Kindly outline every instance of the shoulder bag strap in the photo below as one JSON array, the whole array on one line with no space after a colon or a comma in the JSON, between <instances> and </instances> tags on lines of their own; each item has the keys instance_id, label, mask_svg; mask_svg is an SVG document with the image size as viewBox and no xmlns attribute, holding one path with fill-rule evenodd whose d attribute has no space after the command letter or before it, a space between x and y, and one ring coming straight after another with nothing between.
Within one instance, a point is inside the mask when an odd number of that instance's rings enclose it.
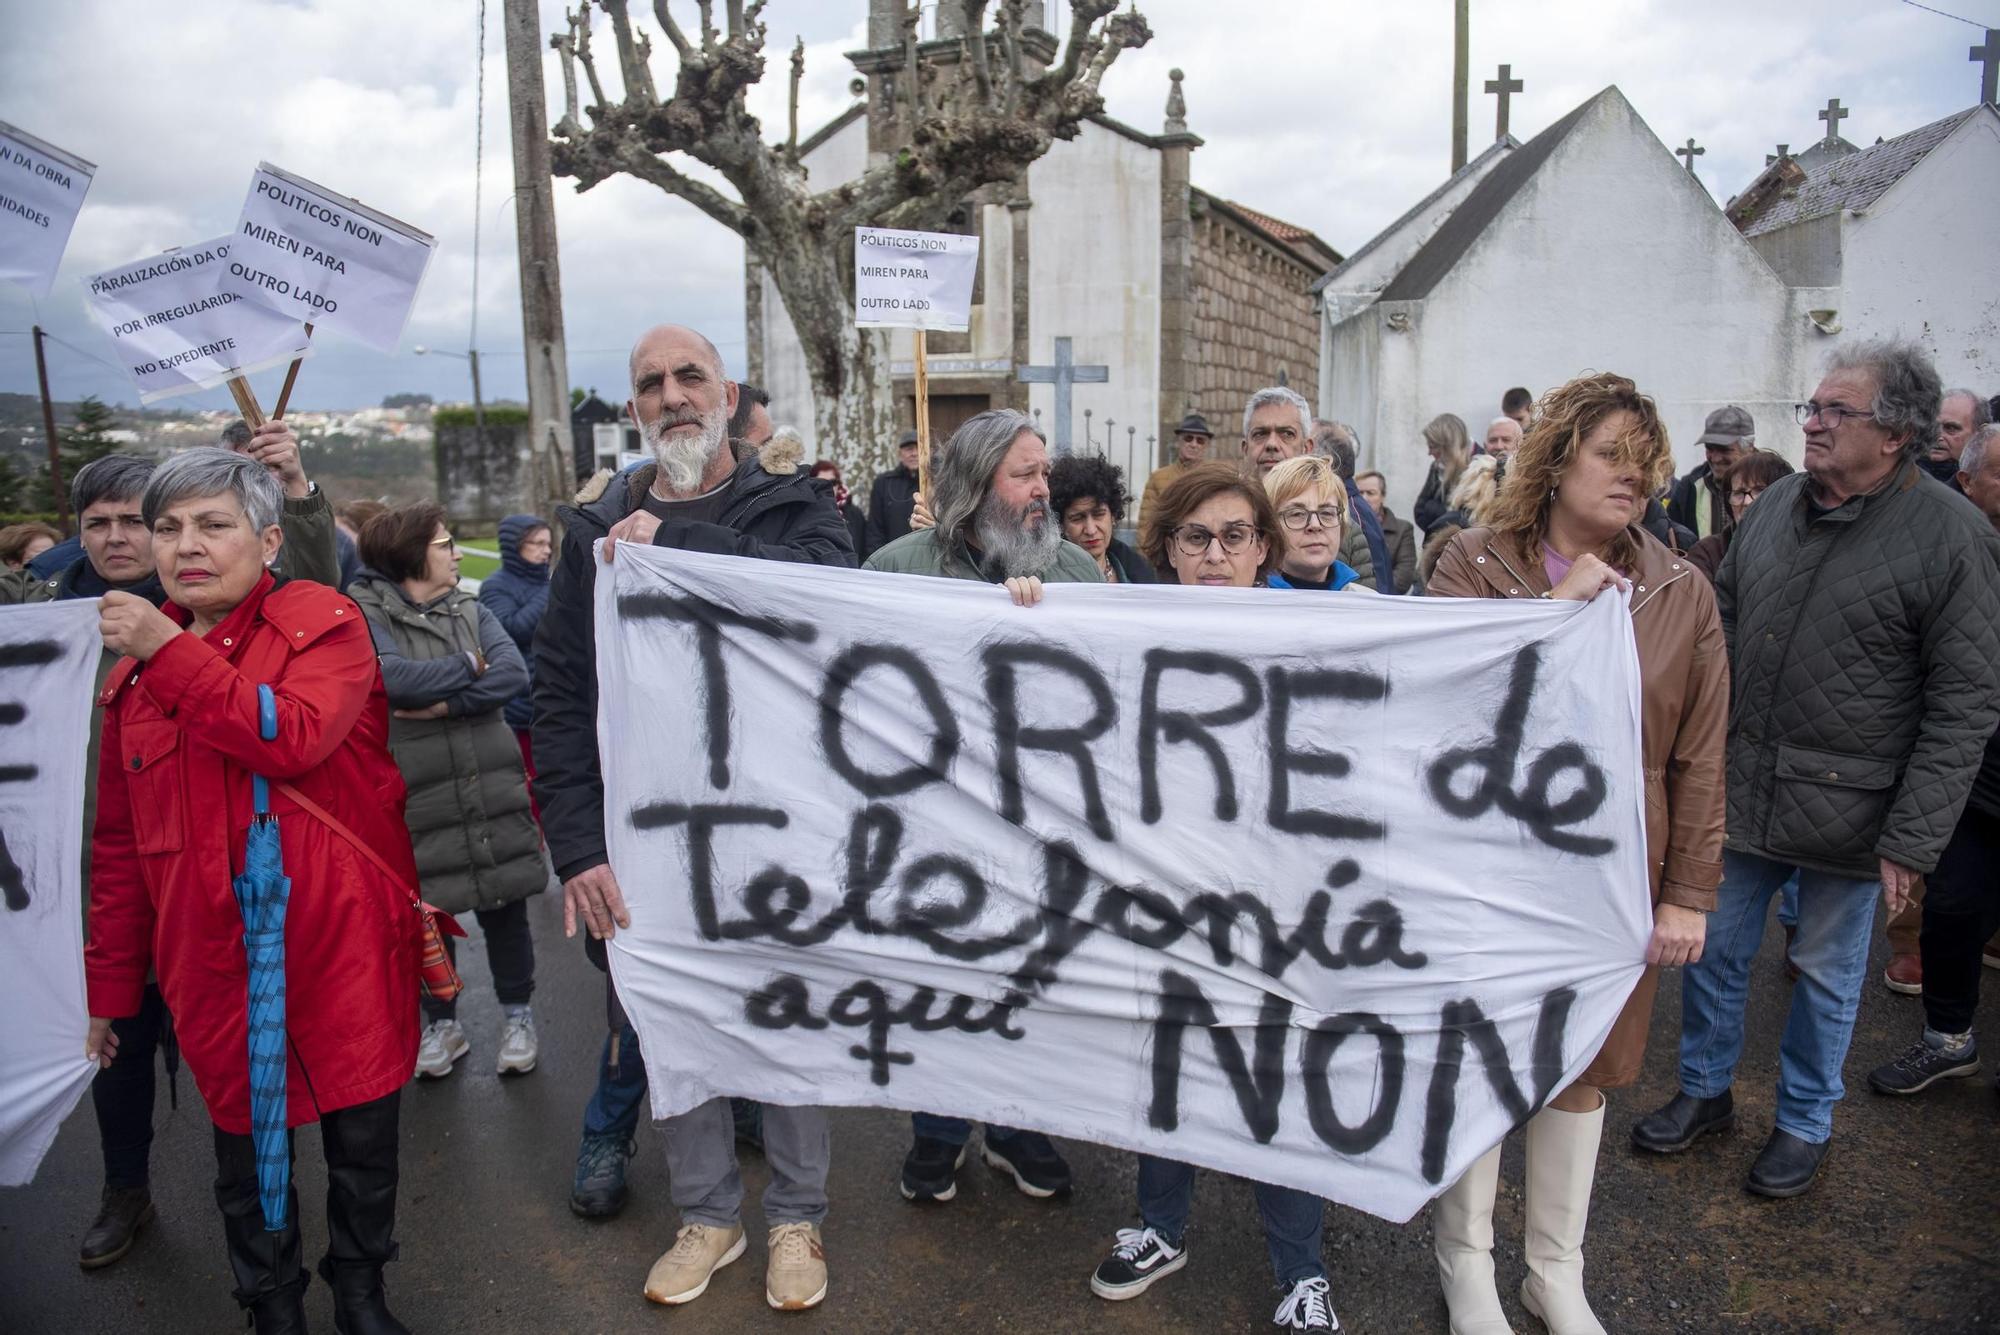
<instances>
[{"instance_id":1,"label":"shoulder bag strap","mask_svg":"<svg viewBox=\"0 0 2000 1335\"><path fill-rule=\"evenodd\" d=\"M406 890L413 904L422 907L421 897L417 890L372 847L331 814L289 784L280 782L277 786L279 792L317 819L345 841L393 882Z\"/></svg>"}]
</instances>

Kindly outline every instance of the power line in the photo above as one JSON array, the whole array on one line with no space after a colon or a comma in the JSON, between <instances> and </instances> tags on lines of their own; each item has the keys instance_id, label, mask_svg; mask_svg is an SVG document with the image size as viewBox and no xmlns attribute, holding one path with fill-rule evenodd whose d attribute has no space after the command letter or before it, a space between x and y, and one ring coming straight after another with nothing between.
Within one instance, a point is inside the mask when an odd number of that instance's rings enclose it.
<instances>
[{"instance_id":1,"label":"power line","mask_svg":"<svg viewBox=\"0 0 2000 1335\"><path fill-rule=\"evenodd\" d=\"M1937 15L1965 23L1983 31L1988 29L1991 25L1955 14L1920 3L1916 0L1900 0L1904 4Z\"/></svg>"}]
</instances>

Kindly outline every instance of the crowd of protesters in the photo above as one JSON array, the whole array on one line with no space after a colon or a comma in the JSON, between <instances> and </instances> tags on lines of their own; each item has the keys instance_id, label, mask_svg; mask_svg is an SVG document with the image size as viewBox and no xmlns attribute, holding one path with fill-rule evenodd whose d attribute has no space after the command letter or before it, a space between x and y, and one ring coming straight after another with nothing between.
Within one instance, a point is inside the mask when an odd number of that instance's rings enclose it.
<instances>
[{"instance_id":1,"label":"crowd of protesters","mask_svg":"<svg viewBox=\"0 0 2000 1335\"><path fill-rule=\"evenodd\" d=\"M89 759L86 964L104 1193L78 1255L86 1269L117 1262L155 1214L148 1183L156 1057L185 1058L214 1124L217 1188L235 1294L259 1332L303 1331L306 1271L294 1203L282 1228L259 1197L260 1126L319 1123L327 1168L328 1250L319 1263L343 1331L398 1332L381 1276L394 1254L399 1102L411 1077L444 1078L471 1051L453 990L430 985L456 949L412 904L477 918L504 1022L495 1068L524 1075L538 1063L529 898L559 883L565 924L597 966L630 916L606 850L592 586L621 543L998 584L1025 610L1053 583L1156 584L1496 599L1626 599L1638 653L1652 931L1644 972L1595 1061L1525 1122L1524 1306L1559 1335L1603 1330L1584 1292L1584 1236L1609 1094L1638 1080L1661 969L1682 969L1678 1093L1629 1127L1636 1148L1670 1155L1731 1124L1751 969L1775 897L1791 978L1774 1122L1744 1184L1770 1198L1809 1191L1828 1153L1880 898L1894 916L1889 987L1923 994L1921 1032L1867 1077L1878 1093L1906 1096L1980 1070L1972 1024L1983 957L2000 924L2000 437L1979 394L1947 389L1914 345L1874 341L1841 350L1799 413L1804 469L1757 445L1751 414L1733 405L1708 415L1699 466L1677 481L1659 409L1632 379L1594 373L1532 397L1511 389L1480 439L1448 412L1420 432L1432 465L1407 519L1393 512L1382 472L1358 470L1360 435L1283 386L1257 391L1243 407L1243 457L1213 461L1209 421L1190 412L1134 507L1123 471L1099 457L1052 457L1032 419L1005 408L979 413L935 449L925 494L915 431L861 504L831 460L801 471L799 434L771 422L766 395L729 381L709 339L661 325L632 348L630 412L651 458L592 480L558 516L511 515L499 525L500 569L470 593L450 517L438 505L328 504L281 421L155 463L117 454L82 468L71 487L80 547L41 524L0 530L0 602L98 599L103 641ZM827 1113L718 1098L660 1125L680 1227L643 1284L655 1303L689 1303L746 1250L738 1143L759 1145L768 1165L766 1299L777 1310L812 1308L827 1297ZM275 1086L252 1065L243 918L220 888L243 868L245 833L270 801L292 891L282 964L289 1009ZM586 1219L617 1214L647 1090L646 1056L606 971L607 1036L582 1121L570 1207ZM970 1150L1038 1200L1073 1191L1070 1166L1047 1135L919 1111L898 1186L911 1202L949 1203ZM1439 1277L1455 1333L1507 1332L1493 1272L1498 1146L1443 1192L1431 1212ZM1104 1300L1133 1299L1186 1265L1195 1168L1140 1155L1132 1227L1117 1231L1088 1281ZM1323 1240L1326 1201L1280 1183L1254 1188L1286 1329L1338 1330Z\"/></svg>"}]
</instances>

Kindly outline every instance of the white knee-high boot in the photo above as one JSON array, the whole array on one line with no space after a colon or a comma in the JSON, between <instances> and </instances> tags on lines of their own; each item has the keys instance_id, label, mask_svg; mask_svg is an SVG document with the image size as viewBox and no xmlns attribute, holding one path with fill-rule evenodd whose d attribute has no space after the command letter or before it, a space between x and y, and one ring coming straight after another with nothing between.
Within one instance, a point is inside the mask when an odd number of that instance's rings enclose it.
<instances>
[{"instance_id":1,"label":"white knee-high boot","mask_svg":"<svg viewBox=\"0 0 2000 1335\"><path fill-rule=\"evenodd\" d=\"M1526 1138L1525 1253L1529 1272L1520 1291L1524 1306L1546 1323L1552 1335L1606 1335L1586 1300L1582 1279L1584 1267L1582 1249L1605 1108L1603 1100L1589 1113L1570 1113L1546 1107L1528 1122Z\"/></svg>"},{"instance_id":2,"label":"white knee-high boot","mask_svg":"<svg viewBox=\"0 0 2000 1335\"><path fill-rule=\"evenodd\" d=\"M1502 1150L1497 1146L1473 1164L1457 1182L1436 1199L1433 1209L1434 1244L1441 1285L1449 1310L1451 1335L1515 1335L1498 1298L1492 1254L1493 1238L1492 1222Z\"/></svg>"}]
</instances>

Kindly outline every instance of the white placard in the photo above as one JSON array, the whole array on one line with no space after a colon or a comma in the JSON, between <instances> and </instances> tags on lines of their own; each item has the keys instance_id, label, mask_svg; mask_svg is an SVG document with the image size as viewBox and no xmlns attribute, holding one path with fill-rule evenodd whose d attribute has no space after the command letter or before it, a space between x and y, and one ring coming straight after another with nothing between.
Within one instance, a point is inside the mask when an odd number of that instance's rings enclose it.
<instances>
[{"instance_id":1,"label":"white placard","mask_svg":"<svg viewBox=\"0 0 2000 1335\"><path fill-rule=\"evenodd\" d=\"M337 329L383 352L395 352L434 248L432 236L307 180L260 163L232 236L232 251L220 274L221 290L238 294L279 313L321 329Z\"/></svg>"},{"instance_id":2,"label":"white placard","mask_svg":"<svg viewBox=\"0 0 2000 1335\"><path fill-rule=\"evenodd\" d=\"M969 329L972 292L980 247L976 236L859 227L856 232L856 324L864 328L893 327L961 332Z\"/></svg>"},{"instance_id":3,"label":"white placard","mask_svg":"<svg viewBox=\"0 0 2000 1335\"><path fill-rule=\"evenodd\" d=\"M1405 1220L1592 1060L1641 973L1651 920L1644 838L1638 668L1628 614L1616 596L1585 603L1394 599L1285 591L1056 585L1030 610L977 582L784 565L622 544L595 584L607 847L633 922L609 943L615 985L647 1051L654 1115L670 1116L724 1093L789 1105L884 1106L958 1115L1141 1151L1308 1190L1391 1220Z\"/></svg>"},{"instance_id":4,"label":"white placard","mask_svg":"<svg viewBox=\"0 0 2000 1335\"><path fill-rule=\"evenodd\" d=\"M54 279L68 239L95 172L95 165L46 143L6 123L0 121L0 278L19 283L37 298L46 296Z\"/></svg>"},{"instance_id":5,"label":"white placard","mask_svg":"<svg viewBox=\"0 0 2000 1335\"><path fill-rule=\"evenodd\" d=\"M30 1183L61 1124L89 1085L97 1068L83 1055L88 1023L84 975L81 865L83 794L95 669L102 651L96 599L0 608L0 1016L0 1187Z\"/></svg>"},{"instance_id":6,"label":"white placard","mask_svg":"<svg viewBox=\"0 0 2000 1335\"><path fill-rule=\"evenodd\" d=\"M115 347L119 362L137 386L142 402L150 403L167 396L212 387L233 376L248 374L309 354L310 339L300 321L215 286L232 248L231 238L225 237L149 257L93 276L86 283L89 311Z\"/></svg>"}]
</instances>

